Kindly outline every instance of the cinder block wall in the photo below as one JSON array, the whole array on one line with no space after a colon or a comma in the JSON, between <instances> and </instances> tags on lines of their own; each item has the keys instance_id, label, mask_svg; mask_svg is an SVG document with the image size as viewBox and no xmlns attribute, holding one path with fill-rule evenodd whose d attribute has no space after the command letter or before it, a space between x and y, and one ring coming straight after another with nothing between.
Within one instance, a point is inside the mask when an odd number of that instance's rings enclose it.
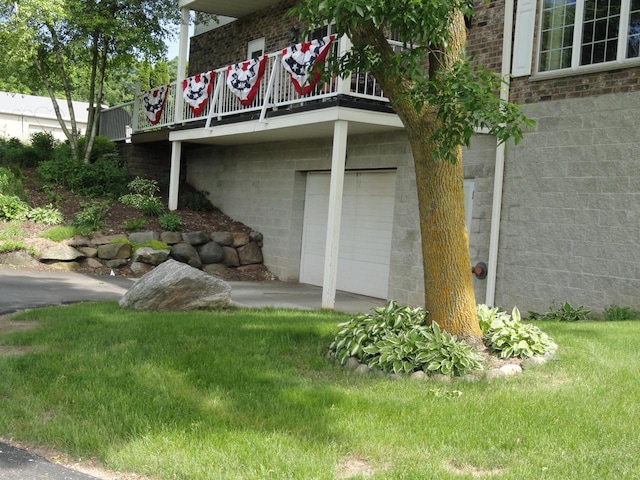
<instances>
[{"instance_id":1,"label":"cinder block wall","mask_svg":"<svg viewBox=\"0 0 640 480\"><path fill-rule=\"evenodd\" d=\"M553 301L560 302L569 301L573 306L583 305L600 312L609 304L640 308L640 156L640 93L614 94L544 102L528 105L523 110L538 122L536 131L526 135L522 143L515 148L509 148L505 172L505 183L497 287L497 304L504 306L518 305L521 310L545 311Z\"/></svg>"}]
</instances>

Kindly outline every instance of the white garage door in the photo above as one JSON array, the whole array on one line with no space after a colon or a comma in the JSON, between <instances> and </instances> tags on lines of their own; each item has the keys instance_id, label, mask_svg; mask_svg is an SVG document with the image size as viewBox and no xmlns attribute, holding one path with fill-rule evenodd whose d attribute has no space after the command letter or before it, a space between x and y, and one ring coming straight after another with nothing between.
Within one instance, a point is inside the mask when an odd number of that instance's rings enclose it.
<instances>
[{"instance_id":1,"label":"white garage door","mask_svg":"<svg viewBox=\"0 0 640 480\"><path fill-rule=\"evenodd\" d=\"M349 172L345 174L337 281L337 290L362 294L380 298L386 298L388 289L389 269L395 192L395 171L383 171L381 172ZM325 249L329 198L330 173L309 173L307 179L304 219L300 282L321 286L323 282Z\"/></svg>"}]
</instances>

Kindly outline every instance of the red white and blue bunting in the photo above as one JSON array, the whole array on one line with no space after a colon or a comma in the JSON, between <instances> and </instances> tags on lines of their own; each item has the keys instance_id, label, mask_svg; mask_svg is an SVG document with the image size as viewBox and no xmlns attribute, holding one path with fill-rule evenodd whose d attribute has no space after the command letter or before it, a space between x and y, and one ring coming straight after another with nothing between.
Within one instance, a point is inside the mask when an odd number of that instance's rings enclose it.
<instances>
[{"instance_id":1,"label":"red white and blue bunting","mask_svg":"<svg viewBox=\"0 0 640 480\"><path fill-rule=\"evenodd\" d=\"M167 95L169 89L169 85L163 85L163 86L144 92L142 96L142 102L144 111L151 124L154 125L159 122L165 103Z\"/></svg>"},{"instance_id":2,"label":"red white and blue bunting","mask_svg":"<svg viewBox=\"0 0 640 480\"><path fill-rule=\"evenodd\" d=\"M315 39L311 41L297 44L283 50L282 55L283 66L290 76L295 89L301 96L311 92L321 77L320 67L324 62L328 53L329 53L331 44L335 38L335 34L319 39Z\"/></svg>"},{"instance_id":3,"label":"red white and blue bunting","mask_svg":"<svg viewBox=\"0 0 640 480\"><path fill-rule=\"evenodd\" d=\"M267 60L266 55L259 58L229 66L227 70L227 84L231 91L240 99L240 103L244 106L251 105L257 93L263 76L265 71Z\"/></svg>"},{"instance_id":4,"label":"red white and blue bunting","mask_svg":"<svg viewBox=\"0 0 640 480\"><path fill-rule=\"evenodd\" d=\"M183 80L183 97L185 101L190 107L194 115L198 116L202 114L209 99L213 84L213 80L215 73L212 71L207 71L196 75Z\"/></svg>"}]
</instances>

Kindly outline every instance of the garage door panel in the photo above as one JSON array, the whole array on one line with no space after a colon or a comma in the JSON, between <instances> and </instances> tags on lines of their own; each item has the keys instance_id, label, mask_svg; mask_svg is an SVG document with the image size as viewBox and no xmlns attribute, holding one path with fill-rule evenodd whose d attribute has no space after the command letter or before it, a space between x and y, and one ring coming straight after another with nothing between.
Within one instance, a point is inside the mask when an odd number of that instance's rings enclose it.
<instances>
[{"instance_id":1,"label":"garage door panel","mask_svg":"<svg viewBox=\"0 0 640 480\"><path fill-rule=\"evenodd\" d=\"M341 223L337 284L339 290L386 298L388 287L389 266L395 194L395 172L385 171L381 172L347 172L345 176ZM300 281L304 283L322 285L330 184L330 175L322 173L309 173L307 180L307 192L306 196Z\"/></svg>"}]
</instances>

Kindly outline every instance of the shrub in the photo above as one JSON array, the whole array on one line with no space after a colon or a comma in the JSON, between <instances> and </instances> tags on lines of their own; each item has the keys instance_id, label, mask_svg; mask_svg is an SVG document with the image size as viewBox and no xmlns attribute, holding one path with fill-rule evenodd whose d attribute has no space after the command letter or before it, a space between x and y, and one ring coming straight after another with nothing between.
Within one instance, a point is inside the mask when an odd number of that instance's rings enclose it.
<instances>
[{"instance_id":1,"label":"shrub","mask_svg":"<svg viewBox=\"0 0 640 480\"><path fill-rule=\"evenodd\" d=\"M36 155L37 164L52 158L55 147L57 143L52 134L48 132L36 132L31 135L31 145L33 148Z\"/></svg>"},{"instance_id":2,"label":"shrub","mask_svg":"<svg viewBox=\"0 0 640 480\"><path fill-rule=\"evenodd\" d=\"M34 256L38 255L37 251L32 247L25 245L23 241L19 240L14 240L12 241L6 241L0 244L0 253L8 253L18 251L27 251L30 255Z\"/></svg>"},{"instance_id":3,"label":"shrub","mask_svg":"<svg viewBox=\"0 0 640 480\"><path fill-rule=\"evenodd\" d=\"M110 154L117 153L117 147L115 143L111 141L108 137L99 135L94 138L94 140L91 153L89 158L90 162L94 162L103 156ZM86 137L82 137L78 139L78 150L83 153L86 141Z\"/></svg>"},{"instance_id":4,"label":"shrub","mask_svg":"<svg viewBox=\"0 0 640 480\"><path fill-rule=\"evenodd\" d=\"M633 309L630 307L623 307L616 305L611 305L604 309L603 316L604 320L609 321L615 321L636 320L640 319L640 311Z\"/></svg>"},{"instance_id":5,"label":"shrub","mask_svg":"<svg viewBox=\"0 0 640 480\"><path fill-rule=\"evenodd\" d=\"M59 210L55 208L50 204L50 205L43 207L37 207L30 209L27 214L27 218L37 223L40 223L46 225L58 225L62 223L64 219L63 216Z\"/></svg>"},{"instance_id":6,"label":"shrub","mask_svg":"<svg viewBox=\"0 0 640 480\"><path fill-rule=\"evenodd\" d=\"M7 168L0 167L0 194L11 196L16 196L24 199L24 192L21 180L18 177L15 173Z\"/></svg>"},{"instance_id":7,"label":"shrub","mask_svg":"<svg viewBox=\"0 0 640 480\"><path fill-rule=\"evenodd\" d=\"M159 222L160 228L166 231L175 231L184 225L184 223L179 215L174 213L165 213L159 216Z\"/></svg>"},{"instance_id":8,"label":"shrub","mask_svg":"<svg viewBox=\"0 0 640 480\"><path fill-rule=\"evenodd\" d=\"M213 206L206 196L206 192L197 191L199 192L187 192L183 194L181 198L182 204L184 208L189 210L201 212L205 212L212 211L214 207Z\"/></svg>"},{"instance_id":9,"label":"shrub","mask_svg":"<svg viewBox=\"0 0 640 480\"><path fill-rule=\"evenodd\" d=\"M144 179L138 176L127 185L128 189L131 193L120 196L119 201L123 204L138 209L144 214L150 216L158 216L165 210L161 199L155 195L159 190L156 180Z\"/></svg>"},{"instance_id":10,"label":"shrub","mask_svg":"<svg viewBox=\"0 0 640 480\"><path fill-rule=\"evenodd\" d=\"M123 222L122 227L124 231L130 232L139 231L143 229L147 221L143 219L128 219Z\"/></svg>"},{"instance_id":11,"label":"shrub","mask_svg":"<svg viewBox=\"0 0 640 480\"><path fill-rule=\"evenodd\" d=\"M487 345L493 352L498 352L501 358L519 357L525 358L537 355L542 355L553 350L555 344L551 338L536 326L522 323L519 310L515 307L512 312L511 316L497 308L490 308L485 305L479 305L477 310L479 323Z\"/></svg>"},{"instance_id":12,"label":"shrub","mask_svg":"<svg viewBox=\"0 0 640 480\"><path fill-rule=\"evenodd\" d=\"M544 314L538 313L533 311L529 311L529 319L533 321L539 320L546 321L566 321L568 322L589 320L592 311L586 309L582 306L575 308L571 306L567 301L560 308L555 309L553 305L549 308L549 311Z\"/></svg>"},{"instance_id":13,"label":"shrub","mask_svg":"<svg viewBox=\"0 0 640 480\"><path fill-rule=\"evenodd\" d=\"M91 202L85 202L81 203L81 210L76 214L74 219L71 223L71 226L75 227L81 235L87 235L92 233L99 229L109 210L109 202L105 201L95 201Z\"/></svg>"},{"instance_id":14,"label":"shrub","mask_svg":"<svg viewBox=\"0 0 640 480\"><path fill-rule=\"evenodd\" d=\"M462 375L468 372L482 368L482 358L478 352L465 342L441 330L437 324L433 323L429 326L425 324L427 312L423 309L398 306L396 302L391 301L384 307L374 309L368 314L360 314L337 326L341 328L328 349L344 365L349 357L354 356L374 369L398 373L408 373L418 370L449 375Z\"/></svg>"},{"instance_id":15,"label":"shrub","mask_svg":"<svg viewBox=\"0 0 640 480\"><path fill-rule=\"evenodd\" d=\"M26 219L29 211L29 206L17 196L0 194L0 220L9 221L22 221Z\"/></svg>"}]
</instances>

